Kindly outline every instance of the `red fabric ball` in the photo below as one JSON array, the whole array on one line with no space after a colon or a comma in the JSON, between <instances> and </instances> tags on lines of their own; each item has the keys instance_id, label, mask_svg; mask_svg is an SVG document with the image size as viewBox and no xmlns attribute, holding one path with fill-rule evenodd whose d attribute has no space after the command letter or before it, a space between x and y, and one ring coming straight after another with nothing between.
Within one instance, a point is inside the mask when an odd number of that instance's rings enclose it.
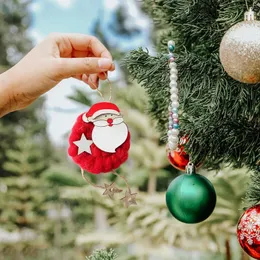
<instances>
[{"instance_id":1,"label":"red fabric ball","mask_svg":"<svg viewBox=\"0 0 260 260\"><path fill-rule=\"evenodd\" d=\"M100 150L93 142L90 147L91 151L91 154L84 152L78 155L78 146L73 143L81 139L83 132L88 140L92 140L92 132L95 125L91 122L87 123L82 120L82 113L78 118L72 129L69 139L69 143L68 154L72 157L73 161L77 164L83 169L90 173L95 174L106 173L116 169L123 163L128 159L128 152L130 148L130 132L128 132L128 136L126 140L122 145L117 148L115 153L110 153Z\"/></svg>"},{"instance_id":2,"label":"red fabric ball","mask_svg":"<svg viewBox=\"0 0 260 260\"><path fill-rule=\"evenodd\" d=\"M249 208L241 217L238 224L237 229L237 236L240 244L243 249L247 254L256 259L260 259L260 205L256 205L256 206Z\"/></svg>"}]
</instances>

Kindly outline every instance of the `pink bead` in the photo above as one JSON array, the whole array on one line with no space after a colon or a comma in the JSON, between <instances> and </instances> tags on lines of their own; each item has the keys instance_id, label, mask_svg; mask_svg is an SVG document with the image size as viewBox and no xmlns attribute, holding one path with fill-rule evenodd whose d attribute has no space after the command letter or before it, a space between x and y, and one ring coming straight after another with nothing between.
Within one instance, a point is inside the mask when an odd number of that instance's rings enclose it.
<instances>
[{"instance_id":1,"label":"pink bead","mask_svg":"<svg viewBox=\"0 0 260 260\"><path fill-rule=\"evenodd\" d=\"M174 128L171 126L169 126L169 130L172 130Z\"/></svg>"},{"instance_id":2,"label":"pink bead","mask_svg":"<svg viewBox=\"0 0 260 260\"><path fill-rule=\"evenodd\" d=\"M173 119L174 123L178 124L179 122L179 120L175 118Z\"/></svg>"},{"instance_id":3,"label":"pink bead","mask_svg":"<svg viewBox=\"0 0 260 260\"><path fill-rule=\"evenodd\" d=\"M173 58L172 56L169 60L169 62L174 62L175 60L174 56Z\"/></svg>"}]
</instances>

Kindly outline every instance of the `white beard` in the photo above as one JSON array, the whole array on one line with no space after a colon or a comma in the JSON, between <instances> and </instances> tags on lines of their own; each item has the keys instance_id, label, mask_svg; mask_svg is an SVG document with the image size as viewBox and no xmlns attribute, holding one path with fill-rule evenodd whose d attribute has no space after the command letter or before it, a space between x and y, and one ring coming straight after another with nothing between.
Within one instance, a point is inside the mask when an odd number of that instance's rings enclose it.
<instances>
[{"instance_id":1,"label":"white beard","mask_svg":"<svg viewBox=\"0 0 260 260\"><path fill-rule=\"evenodd\" d=\"M92 137L93 142L100 150L111 153L115 153L116 151L115 150L126 141L128 134L128 130L127 126L123 121L122 123L111 126L96 126L93 128Z\"/></svg>"}]
</instances>

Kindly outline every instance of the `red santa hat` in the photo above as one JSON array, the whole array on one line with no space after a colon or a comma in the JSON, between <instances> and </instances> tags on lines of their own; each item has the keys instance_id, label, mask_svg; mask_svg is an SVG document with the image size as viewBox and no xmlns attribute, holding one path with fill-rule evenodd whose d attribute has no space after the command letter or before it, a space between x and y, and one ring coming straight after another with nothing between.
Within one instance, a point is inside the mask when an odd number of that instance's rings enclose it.
<instances>
[{"instance_id":1,"label":"red santa hat","mask_svg":"<svg viewBox=\"0 0 260 260\"><path fill-rule=\"evenodd\" d=\"M83 116L83 121L88 122L90 121L89 118L92 120L101 115L108 114L120 115L120 111L118 107L114 104L109 102L101 102L94 104L89 110L86 114L85 112Z\"/></svg>"}]
</instances>

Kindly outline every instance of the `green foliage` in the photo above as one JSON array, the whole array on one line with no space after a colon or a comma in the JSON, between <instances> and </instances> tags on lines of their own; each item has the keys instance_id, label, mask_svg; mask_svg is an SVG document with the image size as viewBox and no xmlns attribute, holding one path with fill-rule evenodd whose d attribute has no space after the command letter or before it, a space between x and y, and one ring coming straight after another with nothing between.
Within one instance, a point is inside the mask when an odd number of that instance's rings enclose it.
<instances>
[{"instance_id":1,"label":"green foliage","mask_svg":"<svg viewBox=\"0 0 260 260\"><path fill-rule=\"evenodd\" d=\"M180 116L181 134L188 134L190 141L185 147L195 161L205 157L205 166L216 169L222 163L230 163L239 168L246 166L255 171L256 176L260 175L256 165L260 158L260 84L250 85L237 82L227 75L221 65L218 53L220 42L225 32L235 23L242 20L245 9L245 2L241 0L234 1L202 0L191 1L173 0L159 0L153 1L143 0L144 8L152 17L156 25L161 31L157 41L158 57L151 57L147 51L141 49L133 51L125 58L124 62L131 76L139 82L145 88L149 98L149 112L156 121L159 130L164 138L167 128L169 97L169 70L166 57L168 40L174 40L176 44L176 61L179 72L178 80L180 101ZM254 201L260 201L260 195L253 192L251 199L254 195ZM250 6L253 1L247 1Z\"/></svg>"},{"instance_id":2,"label":"green foliage","mask_svg":"<svg viewBox=\"0 0 260 260\"><path fill-rule=\"evenodd\" d=\"M85 183L80 174L72 170L70 171L64 167L51 167L51 168L44 172L42 176L42 177L50 183L57 186L73 186L80 187L85 185Z\"/></svg>"},{"instance_id":3,"label":"green foliage","mask_svg":"<svg viewBox=\"0 0 260 260\"><path fill-rule=\"evenodd\" d=\"M0 120L0 176L5 178L1 178L0 182L1 186L0 207L0 226L5 229L14 231L21 235L24 228L29 229L32 231L36 245L31 241L31 247L45 247L45 241L37 233L43 230L45 224L44 220L46 215L45 202L51 193L46 182L42 182L37 179L42 171L48 168L52 154L50 144L47 136L45 116L43 112L43 105L44 99L42 98L29 107L21 111L8 114ZM11 0L9 1L0 1L0 45L1 49L0 58L1 73L22 58L23 55L29 51L32 45L30 39L26 37L26 31L30 25L30 18L28 10L31 1L26 1ZM23 247L21 240L21 244L17 243L17 248ZM24 245L24 250L28 250L28 245ZM5 242L1 244L5 247ZM38 239L35 239L36 233Z\"/></svg>"},{"instance_id":4,"label":"green foliage","mask_svg":"<svg viewBox=\"0 0 260 260\"><path fill-rule=\"evenodd\" d=\"M96 250L90 257L86 257L86 260L113 260L118 259L118 256L113 249L108 250L104 250L104 249L102 250Z\"/></svg>"},{"instance_id":5,"label":"green foliage","mask_svg":"<svg viewBox=\"0 0 260 260\"><path fill-rule=\"evenodd\" d=\"M45 160L44 156L39 146L31 140L31 133L32 132L28 131L23 134L16 137L18 138L15 141L16 150L10 149L6 149L7 161L3 165L4 169L14 174L14 175L23 176L33 175L36 176L44 170L46 169Z\"/></svg>"},{"instance_id":6,"label":"green foliage","mask_svg":"<svg viewBox=\"0 0 260 260\"><path fill-rule=\"evenodd\" d=\"M120 5L117 9L115 13L115 21L113 20L114 21L110 24L111 32L112 30L113 34L118 35L121 37L130 37L140 33L140 29L136 27L132 26L130 29L129 22L127 19L128 14L128 10L125 5Z\"/></svg>"},{"instance_id":7,"label":"green foliage","mask_svg":"<svg viewBox=\"0 0 260 260\"><path fill-rule=\"evenodd\" d=\"M40 171L46 169L54 158L48 138L46 128L46 120L42 110L43 106L43 99L40 99L28 108L18 112L8 114L0 120L0 137L1 141L0 146L0 176L9 176L13 174L15 170L10 164L16 163L24 163L26 162L35 164L34 166L37 171L35 174ZM28 154L19 157L19 152L26 149ZM36 165L36 160L40 164Z\"/></svg>"},{"instance_id":8,"label":"green foliage","mask_svg":"<svg viewBox=\"0 0 260 260\"><path fill-rule=\"evenodd\" d=\"M0 1L0 45L1 49L0 56L0 65L7 67L14 63L24 55L31 47L31 41L25 37L27 28L29 28L31 20L30 16L28 15L28 11L30 0L23 1L15 0L10 0L6 1Z\"/></svg>"},{"instance_id":9,"label":"green foliage","mask_svg":"<svg viewBox=\"0 0 260 260\"><path fill-rule=\"evenodd\" d=\"M76 88L74 93L73 94L73 95L67 97L71 100L74 101L75 101L81 104L83 104L87 106L91 106L92 102L90 98L89 97L88 98L89 94L86 94L86 92Z\"/></svg>"},{"instance_id":10,"label":"green foliage","mask_svg":"<svg viewBox=\"0 0 260 260\"><path fill-rule=\"evenodd\" d=\"M10 176L1 179L1 184L6 187L6 191L1 195L0 202L0 222L2 227L11 230L21 230L25 228L34 229L35 232L42 230L44 227L44 220L46 216L46 212L45 203L52 194L50 187L44 180L40 180L39 178L41 174L48 166L50 162L46 158L44 149L48 143L48 139L46 140L44 129L42 137L37 128L43 124L34 125L28 119L28 127L33 126L30 128L25 130L22 126L16 128L20 130L18 131L13 142L13 146L7 146L4 151L6 159L2 166Z\"/></svg>"},{"instance_id":11,"label":"green foliage","mask_svg":"<svg viewBox=\"0 0 260 260\"><path fill-rule=\"evenodd\" d=\"M19 168L12 163L15 159L15 153L20 151L19 145L16 140L30 130L32 143L38 146L38 151L34 150L37 154L37 157L41 152L43 160L41 161L42 165L34 166L39 171L49 165L51 155L52 155L46 131L46 120L43 111L43 105L44 99L42 98L29 107L21 111L8 114L0 119L0 176L10 176ZM0 58L0 64L1 70L5 70L22 58L23 55L29 51L32 45L30 39L26 37L26 30L30 27L31 18L28 11L31 1L25 1L12 0L8 1L0 1L0 45L1 49ZM30 162L34 162L34 158L30 158ZM23 158L19 158L20 162ZM11 162L8 162L10 158Z\"/></svg>"},{"instance_id":12,"label":"green foliage","mask_svg":"<svg viewBox=\"0 0 260 260\"><path fill-rule=\"evenodd\" d=\"M111 221L117 229L122 230L125 237L140 244L144 244L151 250L156 249L158 245L166 244L178 248L189 250L198 250L214 253L225 253L225 240L229 237L233 239L236 235L236 226L242 211L241 199L245 196L246 186L241 187L241 183L246 184L249 179L249 175L245 173L246 169L234 170L227 168L216 175L215 172L207 173L208 177L212 182L215 187L218 196L216 208L210 218L203 222L195 225L188 225L181 223L173 218L165 206L165 193L157 193L153 195L148 195L145 193L139 194L140 203L141 207L125 209L114 207L114 216ZM240 253L238 242L234 238L234 245L237 249L236 255Z\"/></svg>"},{"instance_id":13,"label":"green foliage","mask_svg":"<svg viewBox=\"0 0 260 260\"><path fill-rule=\"evenodd\" d=\"M246 206L248 206L258 204L260 201L260 196L259 198L260 190L260 177L259 179L260 166L258 166L258 167L255 171L251 172L251 179L249 184L249 188L246 195L247 200L249 203L250 204Z\"/></svg>"},{"instance_id":14,"label":"green foliage","mask_svg":"<svg viewBox=\"0 0 260 260\"><path fill-rule=\"evenodd\" d=\"M3 178L1 181L1 185L6 187L6 192L1 194L0 199L0 223L2 228L13 231L18 229L26 228L33 229L36 231L42 230L44 223L43 219L45 218L46 212L44 208L44 204L50 194L51 191L45 183L39 182L40 181L29 176L23 176L21 177L17 177ZM49 192L49 194L46 194L47 189Z\"/></svg>"},{"instance_id":15,"label":"green foliage","mask_svg":"<svg viewBox=\"0 0 260 260\"><path fill-rule=\"evenodd\" d=\"M234 170L227 168L218 173L215 177L210 176L210 178L216 190L217 194L217 202L216 207L213 213L210 218L206 221L198 225L198 228L202 233L207 234L211 233L213 235L217 236L216 230L217 232L227 235L236 235L236 226L239 219L243 211L243 204L242 200L245 196L247 188L247 184L250 176L247 170L243 168Z\"/></svg>"}]
</instances>

